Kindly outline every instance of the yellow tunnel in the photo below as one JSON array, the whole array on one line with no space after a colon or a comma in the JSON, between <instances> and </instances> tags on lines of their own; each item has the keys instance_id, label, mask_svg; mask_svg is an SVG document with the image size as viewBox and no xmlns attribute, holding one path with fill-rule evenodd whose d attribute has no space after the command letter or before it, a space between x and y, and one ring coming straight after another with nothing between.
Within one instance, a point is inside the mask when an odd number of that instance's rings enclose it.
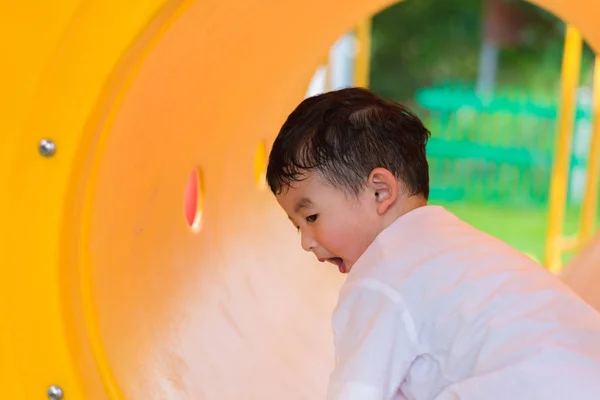
<instances>
[{"instance_id":1,"label":"yellow tunnel","mask_svg":"<svg viewBox=\"0 0 600 400\"><path fill-rule=\"evenodd\" d=\"M0 210L3 216L0 231L2 289L0 293L0 376L4 399L44 399L53 384L63 392L65 399L323 399L333 361L329 321L342 277L300 250L297 236L261 180L269 146L286 115L303 97L310 77L333 41L343 32L390 4L390 0L305 1L249 0L167 1L163 0L3 1L0 18L1 74ZM596 0L539 0L539 4L578 28L594 49L600 49L599 5ZM197 220L190 229L183 209L188 176L199 178Z\"/></svg>"}]
</instances>

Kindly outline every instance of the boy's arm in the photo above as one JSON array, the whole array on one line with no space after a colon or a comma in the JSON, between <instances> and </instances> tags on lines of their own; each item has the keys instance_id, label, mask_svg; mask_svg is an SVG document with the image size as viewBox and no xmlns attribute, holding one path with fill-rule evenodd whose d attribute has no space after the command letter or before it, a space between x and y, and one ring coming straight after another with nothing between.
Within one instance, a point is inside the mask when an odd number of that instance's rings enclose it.
<instances>
[{"instance_id":1,"label":"boy's arm","mask_svg":"<svg viewBox=\"0 0 600 400\"><path fill-rule=\"evenodd\" d=\"M336 366L330 377L327 400L390 400L394 397L405 377L409 368L417 353L416 329L404 301L396 291L381 282L374 280L364 280L345 288L333 317L333 322L336 362Z\"/></svg>"}]
</instances>

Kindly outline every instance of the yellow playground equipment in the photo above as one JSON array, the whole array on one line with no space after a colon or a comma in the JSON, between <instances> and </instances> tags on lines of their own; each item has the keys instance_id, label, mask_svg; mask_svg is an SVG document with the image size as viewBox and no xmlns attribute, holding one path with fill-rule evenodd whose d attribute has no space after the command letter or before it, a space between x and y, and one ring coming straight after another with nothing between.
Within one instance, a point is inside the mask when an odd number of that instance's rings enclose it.
<instances>
[{"instance_id":1,"label":"yellow playground equipment","mask_svg":"<svg viewBox=\"0 0 600 400\"><path fill-rule=\"evenodd\" d=\"M580 231L573 237L565 237L563 233L569 173L569 163L571 152L575 114L576 90L579 84L579 77L581 60L582 38L580 32L572 26L567 26L564 49L561 79L561 106L559 112L559 132L556 145L556 157L552 174L548 221L548 231L544 264L553 272L560 272L562 268L562 254L566 251L580 248L584 244L592 238L595 228L598 204L598 169L600 154L600 58L596 58L594 74L593 101L593 125L588 158L586 189L581 214Z\"/></svg>"},{"instance_id":2,"label":"yellow playground equipment","mask_svg":"<svg viewBox=\"0 0 600 400\"><path fill-rule=\"evenodd\" d=\"M309 256L297 251L297 238L261 181L268 147L284 117L302 98L311 75L333 41L342 33L358 25L357 37L367 37L369 16L390 5L391 0L313 0L297 1L73 0L42 2L3 1L0 35L4 58L0 68L2 143L0 147L0 261L3 287L0 291L0 381L6 399L286 399L323 398L328 375L333 361L329 320L341 279L335 271L325 270ZM561 151L567 154L580 33L595 49L600 50L597 0L536 0L539 5L558 15L571 26L567 40L563 92ZM564 158L557 158L549 240L559 247L565 185ZM367 84L368 66L364 58L357 70L357 84ZM589 221L596 207L588 206L585 219ZM586 238L593 228L586 224L583 234ZM547 253L552 265L556 252Z\"/></svg>"}]
</instances>

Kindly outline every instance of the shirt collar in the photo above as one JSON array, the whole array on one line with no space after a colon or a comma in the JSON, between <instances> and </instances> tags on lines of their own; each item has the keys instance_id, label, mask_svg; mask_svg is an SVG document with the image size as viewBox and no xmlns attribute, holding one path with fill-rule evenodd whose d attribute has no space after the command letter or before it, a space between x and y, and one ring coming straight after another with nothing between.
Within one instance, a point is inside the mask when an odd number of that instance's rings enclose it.
<instances>
[{"instance_id":1,"label":"shirt collar","mask_svg":"<svg viewBox=\"0 0 600 400\"><path fill-rule=\"evenodd\" d=\"M357 261L353 266L346 280L359 279L368 273L369 269L384 262L391 256L396 256L401 249L403 243L413 241L415 236L422 236L423 240L427 241L427 231L434 228L445 221L449 221L449 218L456 218L453 214L449 213L444 207L436 205L426 205L414 209L402 215L377 235L375 239Z\"/></svg>"}]
</instances>

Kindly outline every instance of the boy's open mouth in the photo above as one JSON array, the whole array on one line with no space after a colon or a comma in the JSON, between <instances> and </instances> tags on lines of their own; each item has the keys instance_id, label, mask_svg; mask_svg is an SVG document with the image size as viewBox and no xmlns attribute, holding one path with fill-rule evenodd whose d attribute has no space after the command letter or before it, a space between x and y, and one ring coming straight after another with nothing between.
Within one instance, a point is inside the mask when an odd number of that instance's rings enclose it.
<instances>
[{"instance_id":1,"label":"boy's open mouth","mask_svg":"<svg viewBox=\"0 0 600 400\"><path fill-rule=\"evenodd\" d=\"M337 257L333 257L326 260L326 261L331 263L337 265L340 272L342 273L346 273L346 267L345 263L341 258Z\"/></svg>"}]
</instances>

